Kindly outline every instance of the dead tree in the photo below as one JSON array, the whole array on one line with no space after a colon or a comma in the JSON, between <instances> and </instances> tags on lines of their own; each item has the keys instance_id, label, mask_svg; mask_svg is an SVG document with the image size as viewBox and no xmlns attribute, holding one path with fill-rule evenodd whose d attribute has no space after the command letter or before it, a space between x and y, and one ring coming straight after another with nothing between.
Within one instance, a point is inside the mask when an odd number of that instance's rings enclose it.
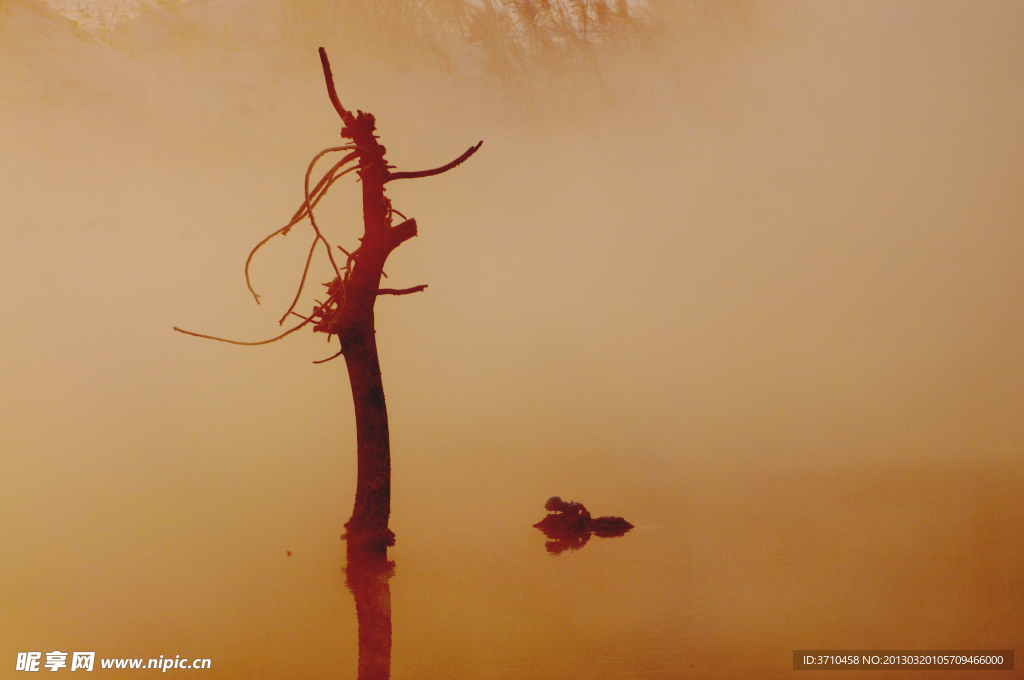
<instances>
[{"instance_id":1,"label":"dead tree","mask_svg":"<svg viewBox=\"0 0 1024 680\"><path fill-rule=\"evenodd\" d=\"M307 325L340 340L340 351L323 362L343 355L347 366L355 409L357 441L357 484L352 516L345 525L350 550L355 547L384 555L395 537L388 527L390 512L391 467L388 419L375 336L374 305L379 295L402 295L422 291L426 284L404 289L380 288L387 256L402 243L417 235L417 224L394 208L385 194L385 184L393 180L426 177L439 174L459 166L480 148L482 141L445 166L414 172L393 172L385 157L386 149L377 140L374 115L362 111L350 112L339 101L326 51L319 49L329 97L344 125L340 135L351 143L321 151L311 162L306 174L304 201L289 223L260 242L251 252L245 266L247 283L258 304L259 298L249 281L249 266L256 252L275 236L286 235L293 226L308 218L315 234L294 300L280 322L293 315L303 321L279 336L260 342L239 342L174 328L181 333L243 345L259 345L277 341ZM350 252L338 246L345 257L342 267L316 222L313 209L335 181L355 170L362 184L364 233L359 246ZM327 286L327 300L319 302L308 317L295 312L318 244L323 243L335 275ZM317 161L332 152L346 154L310 189L310 177ZM403 219L399 224L392 224L396 215Z\"/></svg>"}]
</instances>

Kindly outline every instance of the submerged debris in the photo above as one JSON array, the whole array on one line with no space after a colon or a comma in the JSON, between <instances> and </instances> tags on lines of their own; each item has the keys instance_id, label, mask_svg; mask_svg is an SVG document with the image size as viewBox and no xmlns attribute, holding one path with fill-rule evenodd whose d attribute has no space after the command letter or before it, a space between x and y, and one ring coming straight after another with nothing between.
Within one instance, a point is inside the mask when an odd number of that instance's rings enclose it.
<instances>
[{"instance_id":1,"label":"submerged debris","mask_svg":"<svg viewBox=\"0 0 1024 680\"><path fill-rule=\"evenodd\" d=\"M591 535L595 534L600 537L614 537L623 535L634 527L622 517L606 516L593 519L583 504L572 501L567 502L556 496L550 498L544 505L549 514L534 526L542 531L549 539L546 544L547 551L557 555L567 549L579 549L589 541Z\"/></svg>"}]
</instances>

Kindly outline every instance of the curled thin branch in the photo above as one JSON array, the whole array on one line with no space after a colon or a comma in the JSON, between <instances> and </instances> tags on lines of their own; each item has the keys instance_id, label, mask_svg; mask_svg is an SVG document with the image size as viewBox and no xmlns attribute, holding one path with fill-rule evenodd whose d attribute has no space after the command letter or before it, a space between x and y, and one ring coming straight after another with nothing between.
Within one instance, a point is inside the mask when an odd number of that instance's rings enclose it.
<instances>
[{"instance_id":1,"label":"curled thin branch","mask_svg":"<svg viewBox=\"0 0 1024 680\"><path fill-rule=\"evenodd\" d=\"M344 165L356 157L357 153L351 153L341 160L320 179L312 193L316 196L312 202L304 201L288 224L267 236L252 249L246 261L244 269L247 286L259 305L259 296L252 287L249 272L250 265L257 251L274 237L278 235L286 235L291 228L307 216L309 205L315 206L321 199L334 182L358 167L354 166L340 173L336 172ZM314 162L328 152L352 149L351 145L340 147L334 147L323 151L315 157Z\"/></svg>"},{"instance_id":2,"label":"curled thin branch","mask_svg":"<svg viewBox=\"0 0 1024 680\"><path fill-rule=\"evenodd\" d=\"M320 364L328 362L340 356L345 352L342 348L335 354L325 359L319 360L315 360L311 363Z\"/></svg>"},{"instance_id":3,"label":"curled thin branch","mask_svg":"<svg viewBox=\"0 0 1024 680\"><path fill-rule=\"evenodd\" d=\"M328 241L325 239L316 223L312 208L311 195L309 185L309 180L314 166L318 159L324 155L325 151L317 155L311 162L307 170L304 187L305 189L306 207L306 211L312 226L319 240L323 241L326 247L330 261L339 279L341 278L341 273L334 259L332 249Z\"/></svg>"},{"instance_id":4,"label":"curled thin branch","mask_svg":"<svg viewBox=\"0 0 1024 680\"><path fill-rule=\"evenodd\" d=\"M311 317L294 327L280 335L270 339L256 342L249 342L237 341L189 331L173 326L173 330L187 335L224 342L237 345L250 346L255 346L268 344L279 340L295 332L315 320ZM323 303L314 311L314 315L322 310L328 303Z\"/></svg>"},{"instance_id":5,"label":"curled thin branch","mask_svg":"<svg viewBox=\"0 0 1024 680\"><path fill-rule=\"evenodd\" d=\"M464 162L476 152L482 146L483 142L482 139L478 144L470 148L458 158L446 165L429 170L409 172L390 173L385 181L391 181L396 179L417 178L432 176L440 174L452 169Z\"/></svg>"},{"instance_id":6,"label":"curled thin branch","mask_svg":"<svg viewBox=\"0 0 1024 680\"><path fill-rule=\"evenodd\" d=\"M279 321L279 325L283 325L284 320L292 313L296 306L302 293L314 253L319 240L315 238L312 243L298 288L294 299L290 306Z\"/></svg>"},{"instance_id":7,"label":"curled thin branch","mask_svg":"<svg viewBox=\"0 0 1024 680\"><path fill-rule=\"evenodd\" d=\"M424 291L429 285L424 284L404 289L394 289L386 288L378 289L376 293L378 295L404 295Z\"/></svg>"}]
</instances>

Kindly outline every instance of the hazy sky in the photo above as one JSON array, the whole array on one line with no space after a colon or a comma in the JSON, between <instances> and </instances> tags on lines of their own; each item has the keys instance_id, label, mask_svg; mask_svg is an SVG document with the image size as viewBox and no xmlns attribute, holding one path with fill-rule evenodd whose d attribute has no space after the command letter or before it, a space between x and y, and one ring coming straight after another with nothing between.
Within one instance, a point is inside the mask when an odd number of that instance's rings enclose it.
<instances>
[{"instance_id":1,"label":"hazy sky","mask_svg":"<svg viewBox=\"0 0 1024 680\"><path fill-rule=\"evenodd\" d=\"M408 170L440 165L483 138L482 150L457 171L388 188L397 208L419 221L419 236L397 250L385 268L394 287L430 284L426 292L378 302L377 327L394 451L394 527L457 513L467 505L532 507L556 490L591 500L614 491L634 498L674 493L671 480L712 468L877 467L1022 459L1024 428L1024 4L1013 2L818 2L756 5L734 25L694 27L692 41L679 47L672 78L624 66L583 111L553 94L583 84L531 82L532 105L476 74L443 74L415 68L361 71L339 59L335 68L344 105L374 112L391 163ZM38 566L74 545L98 573L129 537L138 551L224 540L225 527L262 523L269 536L334 534L349 512L356 465L353 415L343 361L312 365L337 349L306 332L267 347L241 348L172 333L172 326L243 340L270 338L294 291L311 235L303 225L263 250L251 270L263 304L255 305L241 269L253 244L285 223L299 205L307 160L338 140L339 123L327 100L314 56L304 63L241 50L200 58L152 48L136 61L62 33L18 34L8 22L0 42L14 67L0 80L1 146L0 352L3 539L20 557L0 568L0 581L30 583ZM360 233L355 184L338 190L321 215L334 242L351 249ZM29 21L18 0L7 0L6 15ZM318 261L310 290L327 280L327 265Z\"/></svg>"},{"instance_id":2,"label":"hazy sky","mask_svg":"<svg viewBox=\"0 0 1024 680\"><path fill-rule=\"evenodd\" d=\"M530 451L755 463L1017 455L1021 442L1022 83L1021 6L1011 3L811 3L757 11L755 27L702 35L708 54L685 54L674 85L653 76L611 80L609 110L521 120L500 92L469 79L403 70L349 84L344 63L337 70L346 105L374 111L392 162L404 168L430 167L484 138L485 146L472 163L441 178L392 185L396 207L420 221L420 238L400 248L387 268L395 285L430 284L426 294L380 301L379 336L396 444L474 460L476 446L503 460ZM60 55L33 56L48 103L29 116L7 107L19 135L4 156L5 269L5 367L4 449L30 470L46 457L88 467L134 458L140 445L171 471L193 454L214 466L212 450L275 438L297 450L331 448L327 458L343 460L352 425L342 364L310 365L334 351L308 334L263 349L236 348L169 333L171 325L243 339L268 338L292 293L309 236L302 229L262 251L252 270L265 305L253 305L240 274L250 246L284 222L298 204L306 159L336 140L337 127L315 71L257 74L244 53L218 71L148 71L114 54L75 69L65 90L52 74ZM323 212L339 244L355 244L356 189L347 188Z\"/></svg>"},{"instance_id":3,"label":"hazy sky","mask_svg":"<svg viewBox=\"0 0 1024 680\"><path fill-rule=\"evenodd\" d=\"M375 111L391 161L403 168L430 167L485 139L473 163L443 177L392 185L395 205L421 222L420 238L400 248L387 268L397 286L429 283L427 293L379 303L379 334L395 438L417 446L494 447L497 458L554 449L673 460L728 459L737 463L1015 455L1021 442L1022 150L1021 9L1017 4L814 4L760 11L755 29L704 36L710 55L690 55L672 93L657 78L629 90L613 81L613 110L525 123L502 115L501 95L456 76L396 72L365 87L339 85L349 106ZM278 436L300 448L324 437L339 458L352 429L342 364L310 365L334 351L307 334L267 348L243 349L170 334L171 325L243 339L269 338L292 292L309 235L301 230L263 250L252 271L265 305L248 300L240 269L251 246L289 217L299 202L305 160L336 139L337 126L314 73L274 73L261 84L243 61L231 71L154 74L107 56L77 74L87 86L50 95L56 102L15 123L28 130L5 157L5 303L9 325L4 448L31 467L43 455L116 461L144 441L168 465L201 442ZM352 245L358 233L353 187L323 213L349 220L334 231L338 243Z\"/></svg>"}]
</instances>

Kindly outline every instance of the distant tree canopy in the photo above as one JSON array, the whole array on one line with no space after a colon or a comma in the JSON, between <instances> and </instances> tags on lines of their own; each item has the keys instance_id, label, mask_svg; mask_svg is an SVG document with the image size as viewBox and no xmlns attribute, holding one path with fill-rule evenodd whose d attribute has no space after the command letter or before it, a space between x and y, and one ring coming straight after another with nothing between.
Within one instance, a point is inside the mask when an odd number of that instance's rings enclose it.
<instances>
[{"instance_id":1,"label":"distant tree canopy","mask_svg":"<svg viewBox=\"0 0 1024 680\"><path fill-rule=\"evenodd\" d=\"M338 56L340 69L347 70L353 61L403 68L463 72L492 79L522 95L538 85L561 87L566 83L590 81L604 87L603 75L623 64L640 64L644 69L657 71L667 64L673 72L679 54L713 53L728 34L752 25L758 0L321 0L244 0L259 7L265 40L279 44L260 44L261 52L283 49L306 60L313 46L323 45ZM237 49L230 27L205 25L194 10L224 3L228 12L237 11L238 0L137 0L112 0L106 4L66 5L61 12L103 41L137 59L139 41L133 30L133 17L140 12L154 18L172 44L171 51L202 64L205 57ZM222 63L217 58L205 63Z\"/></svg>"},{"instance_id":2,"label":"distant tree canopy","mask_svg":"<svg viewBox=\"0 0 1024 680\"><path fill-rule=\"evenodd\" d=\"M610 96L610 74L633 74L638 67L647 73L678 77L680 61L705 60L756 26L760 0L386 0L330 0L322 3L305 0L278 0L283 20L283 33L299 54L308 53L308 45L325 44L341 58L367 59L404 68L433 68L446 72L461 72L489 79L513 94L517 109L533 110L535 102L543 102L544 109L559 101L572 110L586 109L591 102Z\"/></svg>"},{"instance_id":3,"label":"distant tree canopy","mask_svg":"<svg viewBox=\"0 0 1024 680\"><path fill-rule=\"evenodd\" d=\"M338 0L322 3L310 3L305 0L280 0L290 37L303 43L316 39L335 42L341 49L397 61L430 62L445 70L456 70L466 59L482 61L489 71L506 79L527 67L555 67L591 61L601 52L650 39L662 16L650 3L629 3L625 0L388 0Z\"/></svg>"}]
</instances>

